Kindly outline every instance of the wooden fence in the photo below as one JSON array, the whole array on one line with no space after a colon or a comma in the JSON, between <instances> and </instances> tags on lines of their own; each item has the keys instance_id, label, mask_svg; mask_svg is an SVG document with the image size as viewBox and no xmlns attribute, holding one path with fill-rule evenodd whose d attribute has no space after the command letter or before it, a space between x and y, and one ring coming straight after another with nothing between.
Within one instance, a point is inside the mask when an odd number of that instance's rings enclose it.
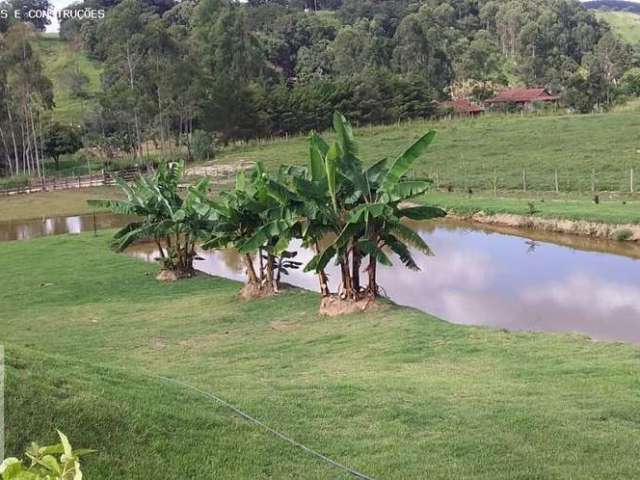
<instances>
[{"instance_id":1,"label":"wooden fence","mask_svg":"<svg viewBox=\"0 0 640 480\"><path fill-rule=\"evenodd\" d=\"M116 172L103 171L99 174L56 178L31 179L28 184L22 186L0 190L0 196L7 196L20 194L84 188L115 185L115 176L129 182L138 176L149 171L147 167L130 167ZM238 171L245 171L254 167L254 162L242 161L235 165L196 166L187 171L187 175L207 176L217 183L225 183L234 179ZM190 184L183 184L179 188L187 188Z\"/></svg>"},{"instance_id":2,"label":"wooden fence","mask_svg":"<svg viewBox=\"0 0 640 480\"><path fill-rule=\"evenodd\" d=\"M33 179L26 185L5 189L0 189L0 196L5 196L29 193L44 192L72 189L115 185L115 175L129 182L142 172L136 169L126 169L116 172L110 172L104 171L99 174L57 178L49 178Z\"/></svg>"}]
</instances>

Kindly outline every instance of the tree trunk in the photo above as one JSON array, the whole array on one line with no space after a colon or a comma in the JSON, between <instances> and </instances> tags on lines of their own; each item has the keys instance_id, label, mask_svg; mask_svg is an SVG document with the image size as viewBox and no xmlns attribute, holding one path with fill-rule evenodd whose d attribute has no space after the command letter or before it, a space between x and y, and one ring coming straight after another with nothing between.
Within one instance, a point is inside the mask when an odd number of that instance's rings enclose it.
<instances>
[{"instance_id":1,"label":"tree trunk","mask_svg":"<svg viewBox=\"0 0 640 480\"><path fill-rule=\"evenodd\" d=\"M243 258L245 263L246 273L248 277L248 283L254 285L259 285L260 281L257 276L253 263L253 261L250 254L245 254Z\"/></svg>"},{"instance_id":2,"label":"tree trunk","mask_svg":"<svg viewBox=\"0 0 640 480\"><path fill-rule=\"evenodd\" d=\"M356 296L360 291L360 270L362 258L361 253L359 249L357 244L358 238L354 237L352 241L352 287Z\"/></svg>"},{"instance_id":3,"label":"tree trunk","mask_svg":"<svg viewBox=\"0 0 640 480\"><path fill-rule=\"evenodd\" d=\"M340 264L342 279L342 287L343 291L342 293L345 299L354 299L355 297L351 280L351 277L348 262L348 257L340 259Z\"/></svg>"},{"instance_id":4,"label":"tree trunk","mask_svg":"<svg viewBox=\"0 0 640 480\"><path fill-rule=\"evenodd\" d=\"M318 274L321 295L324 297L330 296L331 293L328 284L328 278L325 271L321 270ZM320 248L317 240L314 245L316 254L319 254Z\"/></svg>"},{"instance_id":5,"label":"tree trunk","mask_svg":"<svg viewBox=\"0 0 640 480\"><path fill-rule=\"evenodd\" d=\"M273 291L278 293L278 289L277 285L274 285L274 270L273 268L275 261L274 255L268 254L267 261L267 267L266 271L267 271L266 279L267 281L266 286L268 291Z\"/></svg>"},{"instance_id":6,"label":"tree trunk","mask_svg":"<svg viewBox=\"0 0 640 480\"><path fill-rule=\"evenodd\" d=\"M160 241L156 237L155 241L156 245L158 248L160 255L161 258L164 259L166 258L163 247L162 246Z\"/></svg>"},{"instance_id":7,"label":"tree trunk","mask_svg":"<svg viewBox=\"0 0 640 480\"><path fill-rule=\"evenodd\" d=\"M379 295L379 289L377 283L377 261L374 255L369 255L369 264L367 269L369 282L367 292L370 297L377 298Z\"/></svg>"}]
</instances>

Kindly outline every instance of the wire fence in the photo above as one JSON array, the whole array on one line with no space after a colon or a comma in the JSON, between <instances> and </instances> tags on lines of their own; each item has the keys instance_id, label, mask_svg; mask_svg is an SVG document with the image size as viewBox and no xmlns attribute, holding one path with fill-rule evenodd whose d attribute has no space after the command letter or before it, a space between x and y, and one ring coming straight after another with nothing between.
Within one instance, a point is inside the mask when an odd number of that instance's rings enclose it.
<instances>
[{"instance_id":1,"label":"wire fence","mask_svg":"<svg viewBox=\"0 0 640 480\"><path fill-rule=\"evenodd\" d=\"M640 192L640 168L630 168L626 170L605 170L575 171L559 169L546 170L538 168L525 168L507 171L496 168L483 172L472 172L459 169L445 169L431 168L427 173L434 183L436 189L453 192L483 191L488 192L539 192L593 194L602 193L619 193L631 194Z\"/></svg>"}]
</instances>

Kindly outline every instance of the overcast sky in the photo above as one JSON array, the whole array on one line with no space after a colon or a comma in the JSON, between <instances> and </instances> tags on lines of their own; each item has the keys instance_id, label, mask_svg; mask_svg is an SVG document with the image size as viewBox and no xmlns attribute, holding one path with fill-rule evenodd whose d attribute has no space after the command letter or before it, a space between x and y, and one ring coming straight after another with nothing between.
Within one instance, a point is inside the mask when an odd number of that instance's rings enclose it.
<instances>
[{"instance_id":1,"label":"overcast sky","mask_svg":"<svg viewBox=\"0 0 640 480\"><path fill-rule=\"evenodd\" d=\"M74 2L74 0L50 0L56 10L58 10ZM52 32L57 32L59 27L57 19L52 19L52 25L48 26L47 31ZM640 3L640 0L628 0L636 3ZM579 0L582 1L587 1L585 0Z\"/></svg>"}]
</instances>

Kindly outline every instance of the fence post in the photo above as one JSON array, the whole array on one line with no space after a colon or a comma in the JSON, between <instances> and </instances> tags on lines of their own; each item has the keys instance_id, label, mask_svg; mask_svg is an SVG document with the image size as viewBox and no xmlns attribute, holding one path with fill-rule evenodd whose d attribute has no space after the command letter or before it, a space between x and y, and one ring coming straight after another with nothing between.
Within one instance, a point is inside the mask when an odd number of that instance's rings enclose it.
<instances>
[{"instance_id":1,"label":"fence post","mask_svg":"<svg viewBox=\"0 0 640 480\"><path fill-rule=\"evenodd\" d=\"M630 193L634 193L634 171L633 166L630 170Z\"/></svg>"},{"instance_id":2,"label":"fence post","mask_svg":"<svg viewBox=\"0 0 640 480\"><path fill-rule=\"evenodd\" d=\"M527 184L526 173L526 169L523 168L522 172L523 190L525 193L527 190Z\"/></svg>"},{"instance_id":3,"label":"fence post","mask_svg":"<svg viewBox=\"0 0 640 480\"><path fill-rule=\"evenodd\" d=\"M558 193L559 193L559 186L558 171L556 168L554 173L555 181L555 192Z\"/></svg>"},{"instance_id":4,"label":"fence post","mask_svg":"<svg viewBox=\"0 0 640 480\"><path fill-rule=\"evenodd\" d=\"M596 189L595 170L596 169L592 169L591 178L591 190L592 194L595 194Z\"/></svg>"},{"instance_id":5,"label":"fence post","mask_svg":"<svg viewBox=\"0 0 640 480\"><path fill-rule=\"evenodd\" d=\"M494 168L493 184L494 196L497 196L497 170Z\"/></svg>"}]
</instances>

